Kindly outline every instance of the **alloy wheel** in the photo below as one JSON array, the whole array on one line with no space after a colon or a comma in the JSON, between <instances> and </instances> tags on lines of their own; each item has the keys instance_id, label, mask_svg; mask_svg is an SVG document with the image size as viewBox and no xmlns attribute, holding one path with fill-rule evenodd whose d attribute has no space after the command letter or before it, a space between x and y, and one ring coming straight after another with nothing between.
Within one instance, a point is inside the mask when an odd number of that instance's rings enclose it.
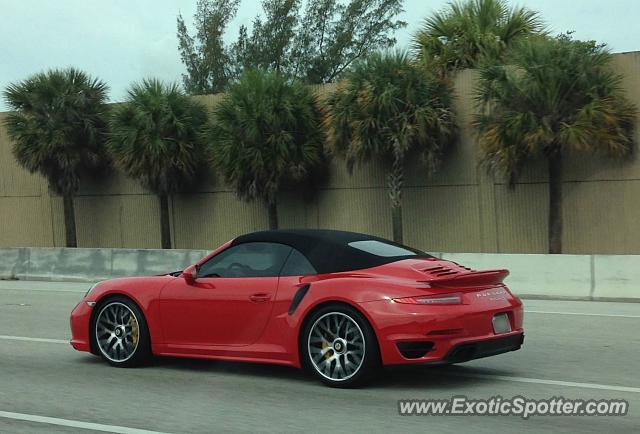
<instances>
[{"instance_id":1,"label":"alloy wheel","mask_svg":"<svg viewBox=\"0 0 640 434\"><path fill-rule=\"evenodd\" d=\"M125 362L133 356L137 348L139 342L140 332L138 319L132 310L124 304L119 302L112 302L103 307L96 320L95 332L98 345L102 354L108 359L113 362L120 363Z\"/></svg>"},{"instance_id":2,"label":"alloy wheel","mask_svg":"<svg viewBox=\"0 0 640 434\"><path fill-rule=\"evenodd\" d=\"M354 376L362 366L365 356L365 341L363 333L357 322L347 314L340 312L329 312L317 319L312 326L308 338L308 354L312 364L319 374L332 381L344 381Z\"/></svg>"}]
</instances>

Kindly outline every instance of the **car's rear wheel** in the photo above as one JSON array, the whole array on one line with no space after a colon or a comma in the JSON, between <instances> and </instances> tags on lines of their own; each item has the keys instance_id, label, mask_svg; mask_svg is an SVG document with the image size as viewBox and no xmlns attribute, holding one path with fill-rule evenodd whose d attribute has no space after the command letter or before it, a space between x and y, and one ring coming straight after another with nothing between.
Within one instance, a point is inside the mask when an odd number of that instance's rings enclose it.
<instances>
[{"instance_id":1,"label":"car's rear wheel","mask_svg":"<svg viewBox=\"0 0 640 434\"><path fill-rule=\"evenodd\" d=\"M96 347L103 358L111 365L121 367L130 367L137 366L147 361L150 356L150 340L147 325L143 314L136 304L126 297L114 297L99 305L93 324L93 336Z\"/></svg>"},{"instance_id":2,"label":"car's rear wheel","mask_svg":"<svg viewBox=\"0 0 640 434\"><path fill-rule=\"evenodd\" d=\"M351 387L363 384L373 374L380 364L379 352L375 334L367 320L356 310L347 305L337 304L332 304L323 307L314 312L307 320L302 334L301 345L304 349L302 356L303 365L326 384L335 387Z\"/></svg>"}]
</instances>

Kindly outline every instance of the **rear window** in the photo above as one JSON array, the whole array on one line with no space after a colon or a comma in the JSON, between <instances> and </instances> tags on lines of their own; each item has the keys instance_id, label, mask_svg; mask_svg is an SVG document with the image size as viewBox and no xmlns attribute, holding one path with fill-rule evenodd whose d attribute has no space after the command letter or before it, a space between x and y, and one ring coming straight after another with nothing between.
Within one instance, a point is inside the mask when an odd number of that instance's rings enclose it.
<instances>
[{"instance_id":1,"label":"rear window","mask_svg":"<svg viewBox=\"0 0 640 434\"><path fill-rule=\"evenodd\" d=\"M376 240L363 240L361 241L356 241L348 243L350 247L381 257L415 256L422 256L424 253L402 246L383 242Z\"/></svg>"}]
</instances>

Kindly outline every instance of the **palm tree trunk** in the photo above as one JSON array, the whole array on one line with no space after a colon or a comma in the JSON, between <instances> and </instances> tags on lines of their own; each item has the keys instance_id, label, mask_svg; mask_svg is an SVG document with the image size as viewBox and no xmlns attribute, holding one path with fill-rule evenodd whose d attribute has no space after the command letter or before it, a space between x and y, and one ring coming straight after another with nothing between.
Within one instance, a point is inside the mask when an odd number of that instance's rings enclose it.
<instances>
[{"instance_id":1,"label":"palm tree trunk","mask_svg":"<svg viewBox=\"0 0 640 434\"><path fill-rule=\"evenodd\" d=\"M402 161L396 158L393 163L392 170L388 178L389 195L391 202L392 218L393 240L398 243L403 243L402 203L403 171Z\"/></svg>"},{"instance_id":2,"label":"palm tree trunk","mask_svg":"<svg viewBox=\"0 0 640 434\"><path fill-rule=\"evenodd\" d=\"M170 228L169 205L168 194L159 194L160 206L160 215L161 237L161 245L162 249L171 249L171 232Z\"/></svg>"},{"instance_id":3,"label":"palm tree trunk","mask_svg":"<svg viewBox=\"0 0 640 434\"><path fill-rule=\"evenodd\" d=\"M65 239L66 247L70 247L74 248L77 247L76 231L75 214L74 203L72 194L66 193L63 196L63 207L65 226Z\"/></svg>"},{"instance_id":4,"label":"palm tree trunk","mask_svg":"<svg viewBox=\"0 0 640 434\"><path fill-rule=\"evenodd\" d=\"M275 198L267 201L267 205L269 222L269 230L278 230L278 223L277 202Z\"/></svg>"},{"instance_id":5,"label":"palm tree trunk","mask_svg":"<svg viewBox=\"0 0 640 434\"><path fill-rule=\"evenodd\" d=\"M562 176L563 168L561 151L552 154L548 157L549 173L549 210L548 233L549 254L558 254L562 253L562 225L563 221L562 214L562 207L563 203L562 192Z\"/></svg>"}]
</instances>

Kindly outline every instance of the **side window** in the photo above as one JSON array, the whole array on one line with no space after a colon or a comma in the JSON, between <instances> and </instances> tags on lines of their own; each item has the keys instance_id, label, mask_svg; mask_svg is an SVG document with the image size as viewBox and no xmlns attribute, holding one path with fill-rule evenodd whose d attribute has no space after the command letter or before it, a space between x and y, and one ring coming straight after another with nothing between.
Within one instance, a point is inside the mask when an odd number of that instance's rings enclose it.
<instances>
[{"instance_id":1,"label":"side window","mask_svg":"<svg viewBox=\"0 0 640 434\"><path fill-rule=\"evenodd\" d=\"M304 275L317 274L317 272L310 262L306 258L305 256L295 249L292 249L291 253L288 258L281 272L281 276L299 276Z\"/></svg>"},{"instance_id":2,"label":"side window","mask_svg":"<svg viewBox=\"0 0 640 434\"><path fill-rule=\"evenodd\" d=\"M198 273L198 277L257 277L278 276L281 269L292 248L282 244L262 242L255 242L253 243L246 243L233 246L221 252L202 264Z\"/></svg>"}]
</instances>

